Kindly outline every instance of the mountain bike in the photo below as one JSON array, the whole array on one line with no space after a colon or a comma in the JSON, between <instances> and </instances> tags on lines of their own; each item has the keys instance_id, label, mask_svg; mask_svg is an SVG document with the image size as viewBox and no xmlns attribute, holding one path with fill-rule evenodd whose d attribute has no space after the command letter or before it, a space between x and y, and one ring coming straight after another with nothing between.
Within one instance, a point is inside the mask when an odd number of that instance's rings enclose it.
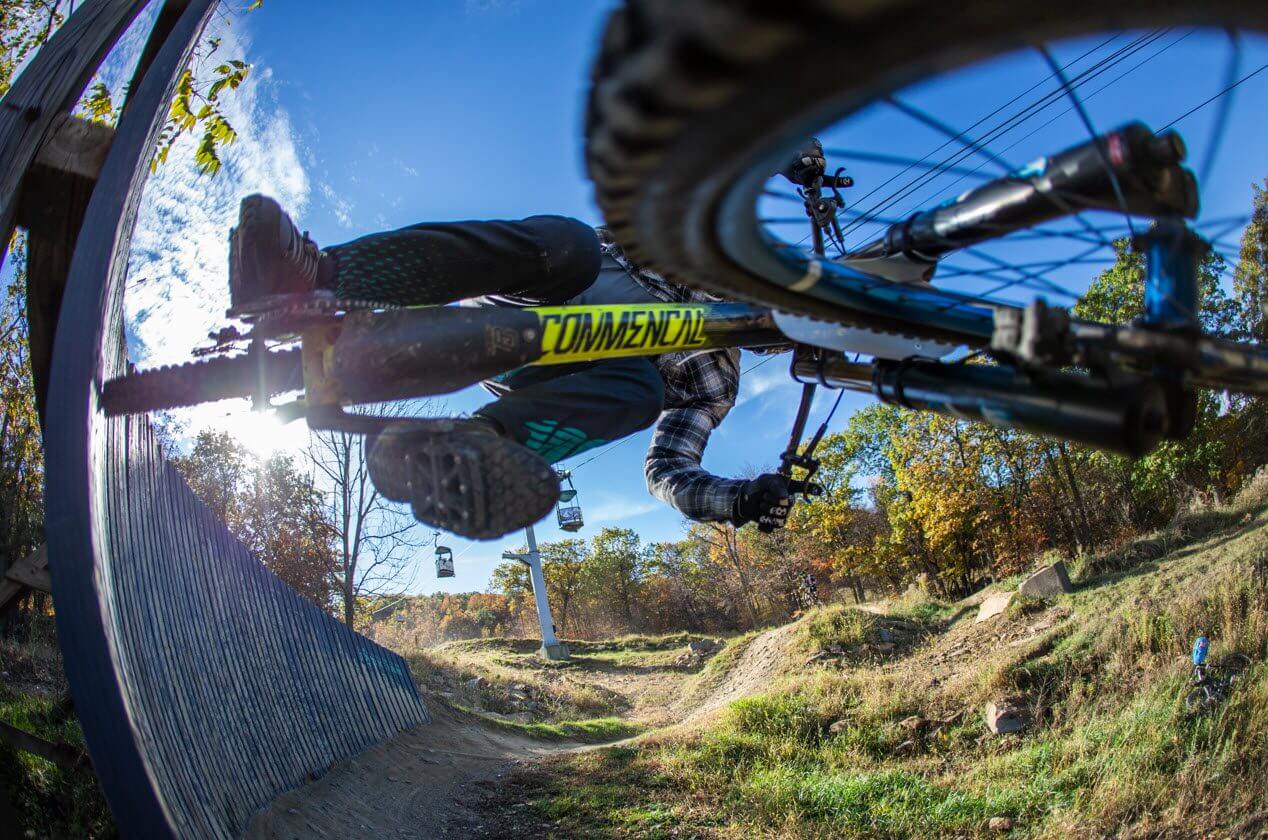
<instances>
[{"instance_id":1,"label":"mountain bike","mask_svg":"<svg viewBox=\"0 0 1268 840\"><path fill-rule=\"evenodd\" d=\"M1185 710L1191 713L1202 713L1210 710L1224 701L1243 674L1252 664L1250 658L1242 654L1232 654L1213 664L1207 662L1209 647L1209 637L1201 636L1196 639L1192 652L1193 666L1191 680L1192 688L1185 698Z\"/></svg>"},{"instance_id":2,"label":"mountain bike","mask_svg":"<svg viewBox=\"0 0 1268 840\"><path fill-rule=\"evenodd\" d=\"M1184 23L1220 26L1198 40L1227 46L1218 93L1189 112L1214 104L1217 121L1200 169L1208 174L1230 119L1234 92L1261 71L1243 68L1244 57L1262 58L1268 7L1239 0L1167 4L1121 0L1077 1L1038 9L1022 4L791 0L781 3L629 2L611 17L596 64L587 113L587 164L607 223L630 258L684 284L705 287L738 302L482 309L451 307L387 309L318 293L232 314L247 328L227 327L204 358L169 368L136 372L104 384L100 402L107 413L149 411L241 396L316 428L373 434L389 420L347 406L448 393L519 367L712 348L793 346L790 375L806 385L781 468L812 493L818 435L800 445L815 386L863 391L887 403L1042 434L1137 457L1193 430L1198 389L1268 393L1268 354L1262 346L1204 330L1201 305L1226 230L1199 219L1201 178L1185 165L1189 150L1178 131L1129 120L1099 133L1087 105L1099 80L1128 77L1193 35ZM919 106L919 86L996 61L1013 62L1018 51L1041 68L1040 80L961 131ZM1144 281L1139 317L1125 323L1075 317L1095 256L1138 254ZM871 111L890 109L944 142L926 156L833 148L839 121ZM990 145L1028 127L1062 107L1084 137L1022 136L1012 146L1049 142L1032 164L1019 168ZM812 133L828 141L823 163L788 190L784 164ZM973 188L944 200L937 179L973 182ZM889 178L859 174L881 164L899 170ZM906 133L874 131L881 144L897 143ZM302 397L274 406L273 397L298 390ZM1047 253L1054 246L1076 249L1073 257ZM850 161L851 177L827 162Z\"/></svg>"}]
</instances>

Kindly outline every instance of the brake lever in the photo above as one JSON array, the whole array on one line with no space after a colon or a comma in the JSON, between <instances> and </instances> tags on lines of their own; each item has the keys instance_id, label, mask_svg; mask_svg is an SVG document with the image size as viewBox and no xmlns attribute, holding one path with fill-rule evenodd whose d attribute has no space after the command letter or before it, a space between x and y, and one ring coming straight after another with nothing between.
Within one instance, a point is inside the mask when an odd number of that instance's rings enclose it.
<instances>
[{"instance_id":1,"label":"brake lever","mask_svg":"<svg viewBox=\"0 0 1268 840\"><path fill-rule=\"evenodd\" d=\"M812 481L806 480L789 480L789 485L790 493L794 496L800 494L807 497L823 495L825 491L822 485Z\"/></svg>"}]
</instances>

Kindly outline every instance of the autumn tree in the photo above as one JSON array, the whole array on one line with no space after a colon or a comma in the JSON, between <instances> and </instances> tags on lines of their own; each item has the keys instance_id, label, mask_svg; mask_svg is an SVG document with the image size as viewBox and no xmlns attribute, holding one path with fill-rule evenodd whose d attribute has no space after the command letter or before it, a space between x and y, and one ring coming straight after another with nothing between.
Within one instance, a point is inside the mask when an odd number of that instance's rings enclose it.
<instances>
[{"instance_id":1,"label":"autumn tree","mask_svg":"<svg viewBox=\"0 0 1268 840\"><path fill-rule=\"evenodd\" d=\"M25 271L24 246L19 239L10 253L10 262L14 267L12 278L0 297L0 572L32 551L43 541L43 475L42 442L31 375L25 313Z\"/></svg>"},{"instance_id":2,"label":"autumn tree","mask_svg":"<svg viewBox=\"0 0 1268 840\"><path fill-rule=\"evenodd\" d=\"M173 461L194 492L221 518L234 536L295 591L327 610L336 589L336 556L333 547L333 528L328 518L324 497L308 474L298 468L293 457L277 454L260 462L227 433L206 431L199 433L189 454Z\"/></svg>"},{"instance_id":3,"label":"autumn tree","mask_svg":"<svg viewBox=\"0 0 1268 840\"><path fill-rule=\"evenodd\" d=\"M369 477L365 435L336 431L322 431L312 435L308 453L312 467L322 484L326 518L331 527L336 551L344 620L349 627L354 626L355 608L359 598L391 589L411 560L415 559L425 540L410 512L381 496Z\"/></svg>"},{"instance_id":4,"label":"autumn tree","mask_svg":"<svg viewBox=\"0 0 1268 840\"><path fill-rule=\"evenodd\" d=\"M566 633L572 628L585 581L587 553L584 541L579 539L569 539L560 541L544 543L539 547L552 614L560 633Z\"/></svg>"}]
</instances>

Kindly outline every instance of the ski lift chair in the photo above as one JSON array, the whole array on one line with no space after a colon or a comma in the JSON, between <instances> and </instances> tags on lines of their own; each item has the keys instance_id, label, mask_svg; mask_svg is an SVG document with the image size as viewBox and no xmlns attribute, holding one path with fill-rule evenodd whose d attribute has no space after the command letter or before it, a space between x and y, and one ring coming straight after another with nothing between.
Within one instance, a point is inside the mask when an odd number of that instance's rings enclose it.
<instances>
[{"instance_id":1,"label":"ski lift chair","mask_svg":"<svg viewBox=\"0 0 1268 840\"><path fill-rule=\"evenodd\" d=\"M436 573L438 578L455 577L453 554L450 548L440 545L436 545L435 554Z\"/></svg>"},{"instance_id":2,"label":"ski lift chair","mask_svg":"<svg viewBox=\"0 0 1268 840\"><path fill-rule=\"evenodd\" d=\"M577 497L577 491L573 485L570 472L562 471L559 475L561 483L561 490L556 509L558 526L565 532L575 532L581 529L584 524L582 512Z\"/></svg>"}]
</instances>

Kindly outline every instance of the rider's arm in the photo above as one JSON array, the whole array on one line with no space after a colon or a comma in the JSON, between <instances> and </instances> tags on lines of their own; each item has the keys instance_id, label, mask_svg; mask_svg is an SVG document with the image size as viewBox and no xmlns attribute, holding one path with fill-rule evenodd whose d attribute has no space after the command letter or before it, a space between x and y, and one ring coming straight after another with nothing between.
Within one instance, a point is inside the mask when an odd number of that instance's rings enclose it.
<instances>
[{"instance_id":1,"label":"rider's arm","mask_svg":"<svg viewBox=\"0 0 1268 840\"><path fill-rule=\"evenodd\" d=\"M662 357L660 367L666 383L666 409L661 415L645 460L645 475L649 491L695 521L723 521L732 519L737 498L745 482L711 475L700 466L709 436L735 403L739 378L739 351L716 351Z\"/></svg>"}]
</instances>

